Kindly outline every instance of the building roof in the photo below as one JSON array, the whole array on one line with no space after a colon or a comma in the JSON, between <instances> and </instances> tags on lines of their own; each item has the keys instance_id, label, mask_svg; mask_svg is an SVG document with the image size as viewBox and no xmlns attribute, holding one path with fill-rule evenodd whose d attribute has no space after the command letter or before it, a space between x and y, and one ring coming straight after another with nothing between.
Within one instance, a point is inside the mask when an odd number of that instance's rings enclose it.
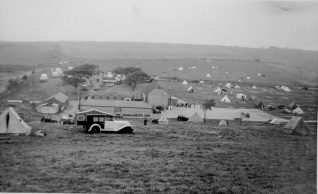
<instances>
[{"instance_id":1,"label":"building roof","mask_svg":"<svg viewBox=\"0 0 318 194\"><path fill-rule=\"evenodd\" d=\"M89 109L91 110L81 111L76 113L76 115L86 114L91 115L101 115L99 114L110 116L114 116L113 114L106 112L94 109Z\"/></svg>"},{"instance_id":2,"label":"building roof","mask_svg":"<svg viewBox=\"0 0 318 194\"><path fill-rule=\"evenodd\" d=\"M65 93L59 92L58 93L50 97L43 102L46 102L52 99L56 99L58 102L63 103L68 102L66 101L70 98L64 94Z\"/></svg>"},{"instance_id":3,"label":"building roof","mask_svg":"<svg viewBox=\"0 0 318 194\"><path fill-rule=\"evenodd\" d=\"M143 97L143 93L140 91L122 91L118 90L110 91L95 91L91 90L89 93L89 96L101 96L118 97L133 98L138 99L142 99Z\"/></svg>"},{"instance_id":4,"label":"building roof","mask_svg":"<svg viewBox=\"0 0 318 194\"><path fill-rule=\"evenodd\" d=\"M157 89L164 89L162 88L156 83L141 83L140 85L139 83L135 89L135 91L140 91L144 93L146 95L148 95L152 90Z\"/></svg>"},{"instance_id":5,"label":"building roof","mask_svg":"<svg viewBox=\"0 0 318 194\"><path fill-rule=\"evenodd\" d=\"M134 108L151 109L152 107L152 106L142 101L126 101L108 100L103 100L87 99L89 100L84 100L80 102L80 105L83 106L97 107L113 107L130 108Z\"/></svg>"}]
</instances>

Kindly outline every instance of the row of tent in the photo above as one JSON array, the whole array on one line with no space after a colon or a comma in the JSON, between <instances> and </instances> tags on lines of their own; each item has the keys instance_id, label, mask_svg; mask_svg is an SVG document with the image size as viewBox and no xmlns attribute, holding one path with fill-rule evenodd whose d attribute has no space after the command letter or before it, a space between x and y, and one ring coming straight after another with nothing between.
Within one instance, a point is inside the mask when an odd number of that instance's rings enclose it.
<instances>
[{"instance_id":1,"label":"row of tent","mask_svg":"<svg viewBox=\"0 0 318 194\"><path fill-rule=\"evenodd\" d=\"M23 120L15 110L11 107L7 109L0 115L0 133L14 133L18 134L19 133L30 134L31 132L31 127L25 122ZM309 135L310 133L308 126L303 121L302 117L292 117L288 123L284 126L285 129L289 129L294 131L292 132L295 133L305 135ZM189 119L188 121L193 122L201 122L204 120L203 119L196 111ZM158 120L159 124L168 124L168 119L164 117L162 117ZM225 125L229 125L228 121L222 119L219 123L220 126ZM273 124L281 124L277 119L273 119L268 123Z\"/></svg>"}]
</instances>

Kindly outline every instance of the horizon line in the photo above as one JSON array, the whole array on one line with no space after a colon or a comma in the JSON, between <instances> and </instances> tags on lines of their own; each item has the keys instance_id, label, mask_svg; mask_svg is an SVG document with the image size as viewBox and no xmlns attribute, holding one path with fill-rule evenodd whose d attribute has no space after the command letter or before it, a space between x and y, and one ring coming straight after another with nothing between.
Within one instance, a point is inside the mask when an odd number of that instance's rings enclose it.
<instances>
[{"instance_id":1,"label":"horizon line","mask_svg":"<svg viewBox=\"0 0 318 194\"><path fill-rule=\"evenodd\" d=\"M119 43L133 43L152 44L157 44L178 45L197 46L205 46L234 47L242 48L255 49L275 49L290 50L309 51L318 52L318 47L317 50L312 49L296 48L284 46L278 46L274 45L268 46L263 46L255 47L249 46L229 45L206 44L200 43L188 43L168 42L157 42L137 41L118 41L98 40L0 40L0 42L14 42L19 43L19 42L23 43L34 42L39 43L50 42L54 43L55 42L90 42Z\"/></svg>"}]
</instances>

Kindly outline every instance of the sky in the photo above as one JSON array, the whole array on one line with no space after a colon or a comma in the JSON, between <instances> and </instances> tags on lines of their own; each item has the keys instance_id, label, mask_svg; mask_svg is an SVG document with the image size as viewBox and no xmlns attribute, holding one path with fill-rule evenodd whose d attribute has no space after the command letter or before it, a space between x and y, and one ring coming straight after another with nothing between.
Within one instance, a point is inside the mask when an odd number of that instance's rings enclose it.
<instances>
[{"instance_id":1,"label":"sky","mask_svg":"<svg viewBox=\"0 0 318 194\"><path fill-rule=\"evenodd\" d=\"M251 47L265 47L274 46L314 50L318 50L318 1L276 1L208 0L0 0L0 40L5 41L120 41L143 42L183 43L194 44L221 45Z\"/></svg>"}]
</instances>

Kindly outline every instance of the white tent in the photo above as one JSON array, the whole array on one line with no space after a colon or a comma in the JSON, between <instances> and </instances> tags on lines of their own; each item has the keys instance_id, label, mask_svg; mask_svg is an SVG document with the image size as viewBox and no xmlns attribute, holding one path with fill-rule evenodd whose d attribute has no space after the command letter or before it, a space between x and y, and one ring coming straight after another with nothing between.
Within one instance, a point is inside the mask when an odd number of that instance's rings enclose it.
<instances>
[{"instance_id":1,"label":"white tent","mask_svg":"<svg viewBox=\"0 0 318 194\"><path fill-rule=\"evenodd\" d=\"M226 95L220 100L221 102L230 103L231 101L229 99L227 95Z\"/></svg>"},{"instance_id":2,"label":"white tent","mask_svg":"<svg viewBox=\"0 0 318 194\"><path fill-rule=\"evenodd\" d=\"M55 71L53 72L52 73L52 77L57 78L55 77L59 77L59 73Z\"/></svg>"},{"instance_id":3,"label":"white tent","mask_svg":"<svg viewBox=\"0 0 318 194\"><path fill-rule=\"evenodd\" d=\"M237 85L235 85L235 89L236 87L237 89L241 87Z\"/></svg>"},{"instance_id":4,"label":"white tent","mask_svg":"<svg viewBox=\"0 0 318 194\"><path fill-rule=\"evenodd\" d=\"M179 71L183 71L183 67L179 67L178 69Z\"/></svg>"},{"instance_id":5,"label":"white tent","mask_svg":"<svg viewBox=\"0 0 318 194\"><path fill-rule=\"evenodd\" d=\"M47 81L48 79L48 75L46 74L41 74L40 79L40 81Z\"/></svg>"},{"instance_id":6,"label":"white tent","mask_svg":"<svg viewBox=\"0 0 318 194\"><path fill-rule=\"evenodd\" d=\"M199 85L204 85L204 81L201 80L199 83Z\"/></svg>"},{"instance_id":7,"label":"white tent","mask_svg":"<svg viewBox=\"0 0 318 194\"><path fill-rule=\"evenodd\" d=\"M69 65L68 70L73 70L73 68L74 67L70 66Z\"/></svg>"},{"instance_id":8,"label":"white tent","mask_svg":"<svg viewBox=\"0 0 318 194\"><path fill-rule=\"evenodd\" d=\"M211 78L211 76L208 72L206 75L207 78Z\"/></svg>"},{"instance_id":9,"label":"white tent","mask_svg":"<svg viewBox=\"0 0 318 194\"><path fill-rule=\"evenodd\" d=\"M292 117L288 123L284 126L284 129L287 129L292 130L293 133L298 134L305 135L309 135L310 133L310 131L308 127L304 122L302 118L303 117Z\"/></svg>"},{"instance_id":10,"label":"white tent","mask_svg":"<svg viewBox=\"0 0 318 194\"><path fill-rule=\"evenodd\" d=\"M247 100L247 96L245 94L239 93L237 95L236 93L236 98L242 100Z\"/></svg>"},{"instance_id":11,"label":"white tent","mask_svg":"<svg viewBox=\"0 0 318 194\"><path fill-rule=\"evenodd\" d=\"M249 76L247 76L246 79L248 79L248 80L252 78Z\"/></svg>"},{"instance_id":12,"label":"white tent","mask_svg":"<svg viewBox=\"0 0 318 194\"><path fill-rule=\"evenodd\" d=\"M228 126L229 125L228 121L223 119L223 121L222 119L219 123L219 126Z\"/></svg>"},{"instance_id":13,"label":"white tent","mask_svg":"<svg viewBox=\"0 0 318 194\"><path fill-rule=\"evenodd\" d=\"M258 73L257 76L261 77L263 75L260 73Z\"/></svg>"},{"instance_id":14,"label":"white tent","mask_svg":"<svg viewBox=\"0 0 318 194\"><path fill-rule=\"evenodd\" d=\"M220 87L219 87L213 92L217 93L222 90L221 89Z\"/></svg>"},{"instance_id":15,"label":"white tent","mask_svg":"<svg viewBox=\"0 0 318 194\"><path fill-rule=\"evenodd\" d=\"M225 74L226 74L230 73L226 71Z\"/></svg>"},{"instance_id":16,"label":"white tent","mask_svg":"<svg viewBox=\"0 0 318 194\"><path fill-rule=\"evenodd\" d=\"M255 89L256 89L256 86L254 84L252 88Z\"/></svg>"},{"instance_id":17,"label":"white tent","mask_svg":"<svg viewBox=\"0 0 318 194\"><path fill-rule=\"evenodd\" d=\"M160 116L162 117L158 120L159 124L166 124L167 126L168 122L168 119L162 116Z\"/></svg>"},{"instance_id":18,"label":"white tent","mask_svg":"<svg viewBox=\"0 0 318 194\"><path fill-rule=\"evenodd\" d=\"M196 111L189 119L188 121L196 122L200 122L203 121L203 117L202 119Z\"/></svg>"},{"instance_id":19,"label":"white tent","mask_svg":"<svg viewBox=\"0 0 318 194\"><path fill-rule=\"evenodd\" d=\"M297 114L305 114L305 112L299 107L298 107L292 111L292 113Z\"/></svg>"},{"instance_id":20,"label":"white tent","mask_svg":"<svg viewBox=\"0 0 318 194\"><path fill-rule=\"evenodd\" d=\"M182 84L185 85L189 84L188 83L185 79Z\"/></svg>"},{"instance_id":21,"label":"white tent","mask_svg":"<svg viewBox=\"0 0 318 194\"><path fill-rule=\"evenodd\" d=\"M272 119L270 122L270 124L277 125L281 124L281 122L276 119Z\"/></svg>"},{"instance_id":22,"label":"white tent","mask_svg":"<svg viewBox=\"0 0 318 194\"><path fill-rule=\"evenodd\" d=\"M0 133L25 133L27 134L31 132L31 127L23 121L21 117L16 113L14 109L10 107L6 110L0 115Z\"/></svg>"},{"instance_id":23,"label":"white tent","mask_svg":"<svg viewBox=\"0 0 318 194\"><path fill-rule=\"evenodd\" d=\"M190 86L187 90L189 93L193 93L194 91L193 87Z\"/></svg>"},{"instance_id":24,"label":"white tent","mask_svg":"<svg viewBox=\"0 0 318 194\"><path fill-rule=\"evenodd\" d=\"M231 83L227 83L225 86L228 88L232 88L232 84Z\"/></svg>"},{"instance_id":25,"label":"white tent","mask_svg":"<svg viewBox=\"0 0 318 194\"><path fill-rule=\"evenodd\" d=\"M286 92L291 92L291 91L288 87L284 86L281 86L281 89Z\"/></svg>"}]
</instances>

